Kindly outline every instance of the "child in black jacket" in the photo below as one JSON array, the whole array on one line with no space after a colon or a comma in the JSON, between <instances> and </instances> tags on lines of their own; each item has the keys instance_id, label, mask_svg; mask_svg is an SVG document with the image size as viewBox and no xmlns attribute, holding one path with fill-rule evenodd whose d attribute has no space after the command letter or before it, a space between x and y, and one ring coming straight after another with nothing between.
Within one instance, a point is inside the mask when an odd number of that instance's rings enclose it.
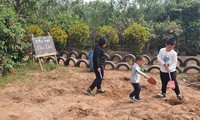
<instances>
[{"instance_id":1,"label":"child in black jacket","mask_svg":"<svg viewBox=\"0 0 200 120\"><path fill-rule=\"evenodd\" d=\"M96 78L91 85L87 90L87 93L90 95L94 96L95 94L94 95L93 90L96 86L97 88L96 94L97 93L105 93L106 91L101 88L102 79L104 76L104 69L105 57L105 53L104 49L107 45L107 39L104 37L100 38L100 39L98 43L95 47L93 57L93 69L96 76Z\"/></svg>"}]
</instances>

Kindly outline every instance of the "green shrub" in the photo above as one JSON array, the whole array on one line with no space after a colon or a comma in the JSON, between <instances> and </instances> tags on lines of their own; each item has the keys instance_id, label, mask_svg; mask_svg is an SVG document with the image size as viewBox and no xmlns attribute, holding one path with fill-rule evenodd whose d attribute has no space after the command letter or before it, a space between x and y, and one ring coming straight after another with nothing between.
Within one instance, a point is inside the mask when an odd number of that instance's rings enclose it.
<instances>
[{"instance_id":1,"label":"green shrub","mask_svg":"<svg viewBox=\"0 0 200 120\"><path fill-rule=\"evenodd\" d=\"M78 22L69 29L69 40L71 43L75 43L77 47L81 50L85 47L86 43L86 41L89 37L90 31L89 32L89 27L85 24L81 22Z\"/></svg>"},{"instance_id":2,"label":"green shrub","mask_svg":"<svg viewBox=\"0 0 200 120\"><path fill-rule=\"evenodd\" d=\"M55 46L57 51L63 51L64 47L65 48L67 40L66 42L66 40L68 36L66 32L64 31L59 27L54 27L56 28L52 28L50 31L50 33L53 38Z\"/></svg>"},{"instance_id":3,"label":"green shrub","mask_svg":"<svg viewBox=\"0 0 200 120\"><path fill-rule=\"evenodd\" d=\"M126 29L123 33L123 36L126 41L127 44L133 47L133 53L136 55L138 55L142 53L145 43L149 40L149 37L150 33L148 28L144 27L143 27L139 24L136 23Z\"/></svg>"},{"instance_id":4,"label":"green shrub","mask_svg":"<svg viewBox=\"0 0 200 120\"><path fill-rule=\"evenodd\" d=\"M159 42L159 39L160 40L165 42L166 40L171 38L174 37L180 36L180 35L183 31L182 27L180 25L173 21L169 22L171 21L166 21L164 22L156 23L154 27L154 33L156 36L155 40L156 38L158 41L156 41L154 42Z\"/></svg>"},{"instance_id":5,"label":"green shrub","mask_svg":"<svg viewBox=\"0 0 200 120\"><path fill-rule=\"evenodd\" d=\"M38 25L39 29L42 29L44 33L43 33L39 35L46 34L50 31L51 26L51 22L49 22L45 19L35 18L37 17L32 17L27 19L26 20L27 24L30 25Z\"/></svg>"},{"instance_id":6,"label":"green shrub","mask_svg":"<svg viewBox=\"0 0 200 120\"><path fill-rule=\"evenodd\" d=\"M53 70L57 68L57 64L53 62L49 63L48 63L44 66L45 68L45 70L49 71Z\"/></svg>"},{"instance_id":7,"label":"green shrub","mask_svg":"<svg viewBox=\"0 0 200 120\"><path fill-rule=\"evenodd\" d=\"M33 34L34 37L38 37L43 35L44 33L42 29L37 25L32 25L28 26L30 33Z\"/></svg>"},{"instance_id":8,"label":"green shrub","mask_svg":"<svg viewBox=\"0 0 200 120\"><path fill-rule=\"evenodd\" d=\"M0 53L0 62L1 72L0 74L6 74L12 71L13 67L20 65L24 56L30 52L31 44L30 45L29 35L27 35L23 26L19 21L19 17L20 18L12 9L7 8L2 5L1 4L0 11Z\"/></svg>"},{"instance_id":9,"label":"green shrub","mask_svg":"<svg viewBox=\"0 0 200 120\"><path fill-rule=\"evenodd\" d=\"M197 51L199 51L200 54L200 21L196 21L198 22L191 22L190 21L189 26L188 30L189 28L189 33L190 35L188 37L189 45L194 46L195 49L196 47Z\"/></svg>"},{"instance_id":10,"label":"green shrub","mask_svg":"<svg viewBox=\"0 0 200 120\"><path fill-rule=\"evenodd\" d=\"M109 44L118 43L119 39L118 33L116 29L115 29L111 26L102 26L104 27L100 27L98 30L97 35L97 39L98 39L104 36L108 39L108 42Z\"/></svg>"},{"instance_id":11,"label":"green shrub","mask_svg":"<svg viewBox=\"0 0 200 120\"><path fill-rule=\"evenodd\" d=\"M62 30L64 30L66 32L74 25L79 22L79 17L78 16L71 13L66 12L64 13L59 13L56 17L54 23L56 25L62 28Z\"/></svg>"}]
</instances>

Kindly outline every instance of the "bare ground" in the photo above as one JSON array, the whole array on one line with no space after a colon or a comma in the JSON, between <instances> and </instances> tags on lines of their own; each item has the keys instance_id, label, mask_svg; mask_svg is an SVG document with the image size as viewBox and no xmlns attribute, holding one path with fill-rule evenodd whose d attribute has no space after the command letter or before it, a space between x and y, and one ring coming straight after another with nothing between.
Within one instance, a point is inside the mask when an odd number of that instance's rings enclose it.
<instances>
[{"instance_id":1,"label":"bare ground","mask_svg":"<svg viewBox=\"0 0 200 120\"><path fill-rule=\"evenodd\" d=\"M149 84L144 78L141 81L142 90L140 95L144 102L130 102L127 96L133 89L128 79L130 75L130 71L123 71L105 70L105 77L102 85L108 92L104 94L98 94L94 97L86 95L86 90L96 76L86 68L66 67L61 67L49 72L45 72L37 71L39 72L28 73L32 80L31 81L21 82L20 81L12 83L5 87L0 89L0 120L72 120L122 120L200 120L200 95L199 93L200 87L198 87L199 82L195 74L179 74L178 78L180 89L185 98L182 100L177 99L174 92L169 87L167 91L167 97L163 99L156 98L156 96L160 91L161 84L159 78L159 74L155 73L148 73L149 76L152 76L157 79L157 85L154 86ZM191 82L197 86L190 84Z\"/></svg>"}]
</instances>

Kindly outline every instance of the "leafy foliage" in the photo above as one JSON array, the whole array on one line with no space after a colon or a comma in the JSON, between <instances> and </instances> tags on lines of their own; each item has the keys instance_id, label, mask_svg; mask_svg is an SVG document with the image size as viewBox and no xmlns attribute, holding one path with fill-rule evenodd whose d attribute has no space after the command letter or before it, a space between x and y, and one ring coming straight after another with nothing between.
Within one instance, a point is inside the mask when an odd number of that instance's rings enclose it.
<instances>
[{"instance_id":1,"label":"leafy foliage","mask_svg":"<svg viewBox=\"0 0 200 120\"><path fill-rule=\"evenodd\" d=\"M59 27L54 27L56 28L52 28L50 32L52 37L53 37L54 42L56 49L56 50L61 51L65 48L67 40L66 40L68 36L66 32L64 31Z\"/></svg>"},{"instance_id":2,"label":"leafy foliage","mask_svg":"<svg viewBox=\"0 0 200 120\"><path fill-rule=\"evenodd\" d=\"M70 28L71 27L77 23L79 22L79 17L76 15L74 15L70 13L61 13L57 15L57 18L54 23L56 24L54 25L57 25L67 32Z\"/></svg>"},{"instance_id":3,"label":"leafy foliage","mask_svg":"<svg viewBox=\"0 0 200 120\"><path fill-rule=\"evenodd\" d=\"M141 54L145 44L149 39L149 37L150 33L148 28L144 27L143 27L139 24L136 23L126 29L123 34L123 36L126 41L128 45L132 45L133 47L133 53L137 55Z\"/></svg>"},{"instance_id":4,"label":"leafy foliage","mask_svg":"<svg viewBox=\"0 0 200 120\"><path fill-rule=\"evenodd\" d=\"M154 32L156 36L157 39L163 40L163 41L173 37L180 36L180 35L183 31L182 27L175 22L173 21L171 22L168 21L164 22L156 23L154 27Z\"/></svg>"},{"instance_id":5,"label":"leafy foliage","mask_svg":"<svg viewBox=\"0 0 200 120\"><path fill-rule=\"evenodd\" d=\"M97 39L98 39L104 36L108 39L108 42L109 44L118 43L119 39L118 32L117 30L110 26L102 26L104 27L100 27L97 32Z\"/></svg>"},{"instance_id":6,"label":"leafy foliage","mask_svg":"<svg viewBox=\"0 0 200 120\"><path fill-rule=\"evenodd\" d=\"M82 1L84 0L1 0L0 3L1 4L7 5L8 8L12 8L17 13L25 19L28 25L34 24L35 25L39 25L45 33L51 30L50 28L58 26L67 33L71 27L81 21L82 21L89 26L91 34L88 43L93 43L96 37L96 33L98 28L104 26L112 26L117 29L120 41L119 42L121 46L128 43L122 42L122 34L125 29L134 23L138 23L144 27L151 26L152 30L151 35L151 41L159 44L163 43L164 39L174 36L180 39L180 46L185 46L186 44L190 48L194 47L198 49L199 47L198 23L200 20L200 10L199 12L200 0L107 0L107 2L102 0L98 0L87 2ZM169 34L166 30L162 29L164 33L159 33L156 30L160 23L167 28L167 23L163 23L167 21L174 21L177 26L172 26L168 29L173 29L177 27L181 27L180 35L176 36L173 32ZM154 44L150 44L149 48L154 47ZM73 42L67 42L72 46ZM161 40L159 41L159 37Z\"/></svg>"},{"instance_id":7,"label":"leafy foliage","mask_svg":"<svg viewBox=\"0 0 200 120\"><path fill-rule=\"evenodd\" d=\"M85 24L83 22L79 22L77 23L69 29L69 41L75 43L78 48L80 48L81 51L84 47L85 47L87 39L89 38L90 30L89 32L89 27Z\"/></svg>"},{"instance_id":8,"label":"leafy foliage","mask_svg":"<svg viewBox=\"0 0 200 120\"><path fill-rule=\"evenodd\" d=\"M52 25L52 23L47 20L34 17L30 17L32 18L27 18L26 21L28 26L29 24L31 28L31 26L34 27L31 25L37 25L37 28L38 29L42 29L40 30L44 32L39 34L43 35L41 34L47 34L49 32ZM36 28L32 28L32 29L36 29Z\"/></svg>"},{"instance_id":9,"label":"leafy foliage","mask_svg":"<svg viewBox=\"0 0 200 120\"><path fill-rule=\"evenodd\" d=\"M31 25L28 27L31 34L33 34L34 37L38 37L43 35L44 33L42 29L37 25Z\"/></svg>"},{"instance_id":10,"label":"leafy foliage","mask_svg":"<svg viewBox=\"0 0 200 120\"><path fill-rule=\"evenodd\" d=\"M200 51L200 22L191 22L189 25L189 33L190 35L188 39L189 39L190 44L198 50Z\"/></svg>"},{"instance_id":11,"label":"leafy foliage","mask_svg":"<svg viewBox=\"0 0 200 120\"><path fill-rule=\"evenodd\" d=\"M24 56L30 52L30 43L29 38L26 33L24 28L20 22L19 24L19 16L11 9L1 6L0 9L0 37L1 35L0 42L0 59L1 69L3 70L1 74L3 73L5 74L9 73L14 66L19 65L22 60Z\"/></svg>"}]
</instances>

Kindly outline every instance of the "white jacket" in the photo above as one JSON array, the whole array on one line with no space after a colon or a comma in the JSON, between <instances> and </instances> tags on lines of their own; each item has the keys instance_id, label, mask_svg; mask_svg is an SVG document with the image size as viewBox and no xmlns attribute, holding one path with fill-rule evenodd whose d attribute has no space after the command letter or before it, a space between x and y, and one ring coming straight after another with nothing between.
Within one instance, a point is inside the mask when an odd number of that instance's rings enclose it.
<instances>
[{"instance_id":1,"label":"white jacket","mask_svg":"<svg viewBox=\"0 0 200 120\"><path fill-rule=\"evenodd\" d=\"M166 50L166 48L162 48L161 50L160 48L159 54L157 56L157 60L158 60L160 64L160 68L161 72L163 72L168 73L169 71L172 72L176 71L177 59L177 52L173 50L169 51ZM165 63L169 65L169 69L167 69L169 70L165 69L164 65Z\"/></svg>"},{"instance_id":2,"label":"white jacket","mask_svg":"<svg viewBox=\"0 0 200 120\"><path fill-rule=\"evenodd\" d=\"M139 83L141 78L141 75L144 75L142 76L147 75L140 70L140 66L136 63L135 62L132 68L131 75L131 83Z\"/></svg>"}]
</instances>

